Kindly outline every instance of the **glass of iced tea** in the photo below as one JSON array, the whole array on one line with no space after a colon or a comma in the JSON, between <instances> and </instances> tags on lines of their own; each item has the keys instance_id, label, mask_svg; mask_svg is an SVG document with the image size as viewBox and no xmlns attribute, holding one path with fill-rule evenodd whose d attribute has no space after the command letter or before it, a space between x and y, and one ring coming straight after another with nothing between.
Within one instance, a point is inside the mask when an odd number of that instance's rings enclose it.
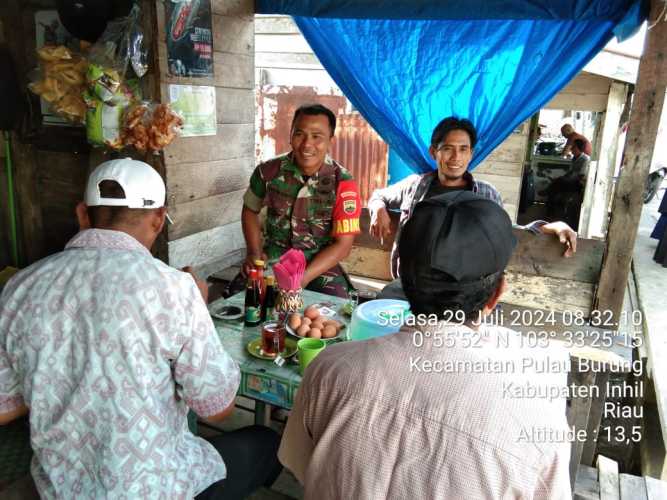
<instances>
[{"instance_id":1,"label":"glass of iced tea","mask_svg":"<svg viewBox=\"0 0 667 500\"><path fill-rule=\"evenodd\" d=\"M266 355L274 356L281 352L285 349L285 343L286 331L284 325L274 322L268 322L263 324L261 333L262 337L262 352Z\"/></svg>"}]
</instances>

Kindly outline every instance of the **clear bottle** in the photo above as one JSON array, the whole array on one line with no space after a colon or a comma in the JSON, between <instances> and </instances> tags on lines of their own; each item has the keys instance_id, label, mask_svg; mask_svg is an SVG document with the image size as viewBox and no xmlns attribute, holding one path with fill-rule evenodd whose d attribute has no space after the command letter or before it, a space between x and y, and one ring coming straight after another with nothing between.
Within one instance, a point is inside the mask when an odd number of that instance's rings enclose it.
<instances>
[{"instance_id":1,"label":"clear bottle","mask_svg":"<svg viewBox=\"0 0 667 500\"><path fill-rule=\"evenodd\" d=\"M260 323L261 311L260 292L258 278L256 269L251 269L249 275L246 289L245 302L245 320L244 322L245 326L256 326Z\"/></svg>"}]
</instances>

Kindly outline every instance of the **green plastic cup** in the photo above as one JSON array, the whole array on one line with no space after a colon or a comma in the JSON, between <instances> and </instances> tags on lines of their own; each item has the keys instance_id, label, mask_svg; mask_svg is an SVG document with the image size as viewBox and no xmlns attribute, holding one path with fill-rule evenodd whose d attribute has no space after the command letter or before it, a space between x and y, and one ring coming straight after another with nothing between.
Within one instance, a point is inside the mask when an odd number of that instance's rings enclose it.
<instances>
[{"instance_id":1,"label":"green plastic cup","mask_svg":"<svg viewBox=\"0 0 667 500\"><path fill-rule=\"evenodd\" d=\"M298 341L297 346L299 358L300 372L303 375L307 367L312 361L326 346L326 344L323 340L310 338L306 338Z\"/></svg>"}]
</instances>

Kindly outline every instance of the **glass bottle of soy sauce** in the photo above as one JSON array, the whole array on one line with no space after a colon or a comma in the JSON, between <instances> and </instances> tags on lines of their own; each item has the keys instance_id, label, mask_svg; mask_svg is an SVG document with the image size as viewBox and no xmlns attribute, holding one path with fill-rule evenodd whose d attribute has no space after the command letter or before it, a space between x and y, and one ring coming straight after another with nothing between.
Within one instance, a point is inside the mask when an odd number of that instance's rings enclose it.
<instances>
[{"instance_id":1,"label":"glass bottle of soy sauce","mask_svg":"<svg viewBox=\"0 0 667 500\"><path fill-rule=\"evenodd\" d=\"M245 326L256 326L260 323L261 317L261 304L259 284L257 270L255 269L251 269L249 274L245 298L245 320L244 322Z\"/></svg>"},{"instance_id":2,"label":"glass bottle of soy sauce","mask_svg":"<svg viewBox=\"0 0 667 500\"><path fill-rule=\"evenodd\" d=\"M261 310L261 322L269 321L273 321L277 319L275 316L275 299L276 301L275 293L275 278L272 276L267 276L265 279L266 289L263 300Z\"/></svg>"}]
</instances>

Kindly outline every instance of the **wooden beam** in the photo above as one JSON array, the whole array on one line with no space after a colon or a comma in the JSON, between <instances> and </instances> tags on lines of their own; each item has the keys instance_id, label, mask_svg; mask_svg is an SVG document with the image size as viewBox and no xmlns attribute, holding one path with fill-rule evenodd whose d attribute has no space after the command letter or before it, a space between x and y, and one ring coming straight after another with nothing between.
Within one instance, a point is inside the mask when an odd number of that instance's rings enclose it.
<instances>
[{"instance_id":1,"label":"wooden beam","mask_svg":"<svg viewBox=\"0 0 667 500\"><path fill-rule=\"evenodd\" d=\"M583 220L584 224L579 226L579 234L585 238L602 237L607 225L607 215L617 155L617 146L622 114L628 94L628 85L620 82L613 82L611 85L602 129L600 150L596 176L590 183L594 181L592 202L590 208L590 215L587 220Z\"/></svg>"},{"instance_id":2,"label":"wooden beam","mask_svg":"<svg viewBox=\"0 0 667 500\"><path fill-rule=\"evenodd\" d=\"M600 486L600 500L620 500L620 494L618 468L618 463L602 455L599 455L597 461L598 474Z\"/></svg>"},{"instance_id":3,"label":"wooden beam","mask_svg":"<svg viewBox=\"0 0 667 500\"><path fill-rule=\"evenodd\" d=\"M631 112L622 172L615 193L604 261L595 303L595 308L602 311L611 311L617 320L622 309L625 287L627 282L642 206L642 195L646 177L649 171L667 87L667 22L660 16L665 3L658 0L652 0L649 20L656 23L646 34L644 53L641 59L637 85Z\"/></svg>"},{"instance_id":4,"label":"wooden beam","mask_svg":"<svg viewBox=\"0 0 667 500\"><path fill-rule=\"evenodd\" d=\"M645 480L641 477L623 473L619 475L620 481L620 496L622 500L647 500L647 494Z\"/></svg>"},{"instance_id":5,"label":"wooden beam","mask_svg":"<svg viewBox=\"0 0 667 500\"><path fill-rule=\"evenodd\" d=\"M648 500L663 500L667 498L667 482L663 481L648 476L645 477L647 496Z\"/></svg>"},{"instance_id":6,"label":"wooden beam","mask_svg":"<svg viewBox=\"0 0 667 500\"><path fill-rule=\"evenodd\" d=\"M169 212L175 223L169 227L169 242L200 232L209 230L216 227L240 221L245 188L237 191L195 200L170 207Z\"/></svg>"},{"instance_id":7,"label":"wooden beam","mask_svg":"<svg viewBox=\"0 0 667 500\"><path fill-rule=\"evenodd\" d=\"M567 410L567 417L568 425L577 431L581 429L586 429L592 401L591 397L572 397ZM585 371L579 370L579 363L572 362L572 369L568 374L568 386L574 385L590 387L594 382L596 373L591 370ZM575 440L572 444L571 449L570 462L569 466L570 474L571 489L573 492L582 453L585 443L580 440Z\"/></svg>"}]
</instances>

